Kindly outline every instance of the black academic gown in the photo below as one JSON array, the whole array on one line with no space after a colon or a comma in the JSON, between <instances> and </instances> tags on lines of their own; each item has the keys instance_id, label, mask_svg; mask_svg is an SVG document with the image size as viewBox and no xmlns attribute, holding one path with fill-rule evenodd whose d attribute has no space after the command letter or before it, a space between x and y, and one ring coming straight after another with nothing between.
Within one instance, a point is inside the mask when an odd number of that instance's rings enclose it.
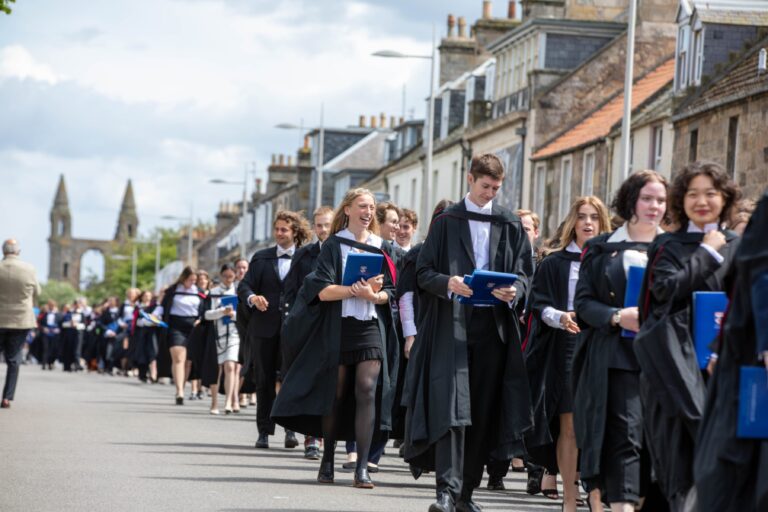
<instances>
[{"instance_id":1,"label":"black academic gown","mask_svg":"<svg viewBox=\"0 0 768 512\"><path fill-rule=\"evenodd\" d=\"M726 278L725 289L730 291L730 304L721 334L718 352L719 356L709 387L698 437L694 462L694 477L697 490L699 512L734 510L753 512L768 510L768 440L740 439L736 437L737 411L739 391L739 372L741 366L763 366L756 355L768 349L768 323L768 302L757 299L768 297L768 197L767 192L758 204L745 231ZM759 338L762 330L762 344Z\"/></svg>"},{"instance_id":2,"label":"black academic gown","mask_svg":"<svg viewBox=\"0 0 768 512\"><path fill-rule=\"evenodd\" d=\"M638 242L607 242L612 233L597 236L587 242L584 248L574 302L581 333L578 337L573 362L574 410L574 427L578 446L580 450L580 476L585 479L598 478L601 474L601 461L604 444L608 405L609 370L613 368L634 371L638 370L630 339L621 337L621 327L611 325L611 318L615 310L623 308L626 288L626 276L623 264L623 253L627 250L645 251L649 244Z\"/></svg>"},{"instance_id":3,"label":"black academic gown","mask_svg":"<svg viewBox=\"0 0 768 512\"><path fill-rule=\"evenodd\" d=\"M533 283L529 307L532 312L529 331L524 353L526 367L531 391L534 417L534 429L526 438L526 446L530 448L546 445L553 442L552 426L559 426L558 408L563 391L566 374L561 373L563 365L558 364L559 358L565 357L564 352L568 343L575 343L575 336L563 330L550 327L542 321L542 312L547 307L552 307L560 311L567 311L568 293L568 285L571 263L580 260L580 254L561 250L548 255L538 267Z\"/></svg>"},{"instance_id":4,"label":"black academic gown","mask_svg":"<svg viewBox=\"0 0 768 512\"><path fill-rule=\"evenodd\" d=\"M721 252L727 257L722 266L700 245L704 234L681 232L661 234L648 249L649 264L646 270L639 304L641 328L633 344L641 370L640 391L644 414L644 430L656 478L663 493L669 500L686 493L693 486L693 467L694 445L705 402L705 385L696 356L691 333L692 295L694 291L723 291L725 271L734 246L731 242L736 238L734 232L725 232L728 243Z\"/></svg>"},{"instance_id":5,"label":"black academic gown","mask_svg":"<svg viewBox=\"0 0 768 512\"><path fill-rule=\"evenodd\" d=\"M209 294L201 301L199 309L199 323L194 327L190 337L190 345L197 347L193 356L193 365L197 370L197 374L203 385L207 387L213 384L218 384L219 371L216 341L217 335L217 329L215 321L210 321L205 319L205 311L211 309L212 301L213 297Z\"/></svg>"},{"instance_id":6,"label":"black academic gown","mask_svg":"<svg viewBox=\"0 0 768 512\"><path fill-rule=\"evenodd\" d=\"M287 429L316 437L322 437L321 419L330 413L335 399L340 353L341 331L341 301L321 301L318 294L329 285L340 285L342 281L341 242L333 235L322 244L315 271L307 275L282 329L284 365L287 369L280 392L275 400L272 410L272 419ZM383 359L377 388L376 409L376 431L391 431L391 413L398 368L399 348L393 322L391 304L394 299L394 277L385 261L383 290L391 297L389 303L375 306L382 342ZM355 440L354 423L355 406L354 393L347 393L345 402L339 405L337 440ZM392 259L391 246L382 243L382 250Z\"/></svg>"},{"instance_id":7,"label":"black academic gown","mask_svg":"<svg viewBox=\"0 0 768 512\"><path fill-rule=\"evenodd\" d=\"M471 274L476 267L465 203L462 201L450 207L433 221L417 260L417 285L425 291L419 301L418 339L411 351L402 402L407 407L404 458L411 464L426 470L434 469L434 444L453 427L463 427L471 425L471 412L467 352L467 329L473 308L447 297L450 276ZM520 325L515 310L507 304L498 304L493 308L500 339L508 345L506 366L502 385L502 399L499 405L499 438L490 444L497 447L494 451L501 460L522 454L522 436L532 428L530 395L521 347ZM531 274L530 244L517 216L494 204L490 238L490 270L517 274L517 301L526 295Z\"/></svg>"}]
</instances>

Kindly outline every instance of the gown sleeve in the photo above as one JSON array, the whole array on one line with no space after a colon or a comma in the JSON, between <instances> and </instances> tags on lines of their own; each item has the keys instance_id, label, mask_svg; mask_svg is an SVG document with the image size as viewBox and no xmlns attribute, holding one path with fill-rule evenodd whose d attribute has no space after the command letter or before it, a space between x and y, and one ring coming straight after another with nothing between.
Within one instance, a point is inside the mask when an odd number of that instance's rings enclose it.
<instances>
[{"instance_id":1,"label":"gown sleeve","mask_svg":"<svg viewBox=\"0 0 768 512\"><path fill-rule=\"evenodd\" d=\"M599 261L597 257L598 251L593 247L588 247L581 264L574 300L574 307L579 318L594 328L609 327L612 315L617 309L598 300L598 291L595 284L599 282L600 271L596 267Z\"/></svg>"}]
</instances>

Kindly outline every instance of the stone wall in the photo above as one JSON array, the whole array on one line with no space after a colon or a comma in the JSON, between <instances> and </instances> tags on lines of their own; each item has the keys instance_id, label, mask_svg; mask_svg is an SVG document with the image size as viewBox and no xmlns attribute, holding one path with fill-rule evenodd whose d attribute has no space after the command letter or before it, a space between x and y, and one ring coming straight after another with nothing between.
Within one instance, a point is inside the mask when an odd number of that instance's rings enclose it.
<instances>
[{"instance_id":1,"label":"stone wall","mask_svg":"<svg viewBox=\"0 0 768 512\"><path fill-rule=\"evenodd\" d=\"M626 19L626 12L628 8L628 0L567 0L565 9L566 17L570 19L589 20L615 21L622 19Z\"/></svg>"}]
</instances>

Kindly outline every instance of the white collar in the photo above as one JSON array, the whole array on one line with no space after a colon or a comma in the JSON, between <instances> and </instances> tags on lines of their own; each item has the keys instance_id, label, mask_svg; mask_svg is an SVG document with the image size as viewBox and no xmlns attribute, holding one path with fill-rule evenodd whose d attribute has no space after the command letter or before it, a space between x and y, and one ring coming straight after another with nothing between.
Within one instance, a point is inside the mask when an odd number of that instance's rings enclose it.
<instances>
[{"instance_id":1,"label":"white collar","mask_svg":"<svg viewBox=\"0 0 768 512\"><path fill-rule=\"evenodd\" d=\"M277 256L279 257L286 254L292 257L295 251L295 244L288 247L290 248L285 249L281 248L278 244L276 247L277 247Z\"/></svg>"},{"instance_id":2,"label":"white collar","mask_svg":"<svg viewBox=\"0 0 768 512\"><path fill-rule=\"evenodd\" d=\"M489 201L487 204L482 207L477 205L469 199L469 194L467 194L464 200L467 211L489 215L493 214L492 213L493 201Z\"/></svg>"},{"instance_id":3,"label":"white collar","mask_svg":"<svg viewBox=\"0 0 768 512\"><path fill-rule=\"evenodd\" d=\"M687 231L689 233L706 233L710 231L716 231L720 229L718 223L714 223L706 224L703 229L699 228L696 224L689 220Z\"/></svg>"},{"instance_id":4,"label":"white collar","mask_svg":"<svg viewBox=\"0 0 768 512\"><path fill-rule=\"evenodd\" d=\"M608 239L607 242L611 243L622 242L631 242L633 241L630 237L628 230L628 224L626 221L624 224L614 231ZM664 230L657 226L656 233L658 235L664 233Z\"/></svg>"},{"instance_id":5,"label":"white collar","mask_svg":"<svg viewBox=\"0 0 768 512\"><path fill-rule=\"evenodd\" d=\"M365 242L367 245L371 245L375 247L380 247L382 243L382 239L378 236L370 232ZM354 234L347 228L346 228L336 233L337 236L351 240L356 240Z\"/></svg>"},{"instance_id":6,"label":"white collar","mask_svg":"<svg viewBox=\"0 0 768 512\"><path fill-rule=\"evenodd\" d=\"M575 241L571 241L571 243L564 249L568 252L576 253L580 253L583 251L578 246Z\"/></svg>"}]
</instances>

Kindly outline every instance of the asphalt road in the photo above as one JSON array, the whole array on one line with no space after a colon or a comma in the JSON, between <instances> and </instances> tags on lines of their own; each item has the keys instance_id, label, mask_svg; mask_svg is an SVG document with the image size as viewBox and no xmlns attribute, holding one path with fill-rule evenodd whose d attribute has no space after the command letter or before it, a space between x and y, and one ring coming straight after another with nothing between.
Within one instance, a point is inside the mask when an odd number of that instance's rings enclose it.
<instances>
[{"instance_id":1,"label":"asphalt road","mask_svg":"<svg viewBox=\"0 0 768 512\"><path fill-rule=\"evenodd\" d=\"M174 405L172 386L142 384L133 379L92 374L66 374L60 371L42 371L36 366L22 366L13 408L0 410L0 511L80 511L85 510L132 511L258 511L289 510L297 512L334 511L406 511L425 512L434 498L434 478L428 474L415 482L391 445L381 462L381 472L371 475L377 487L373 491L351 488L352 474L336 470L336 485L322 485L315 483L319 462L304 460L302 449L282 449L283 431L272 438L270 450L255 450L255 407L249 407L238 415L212 416L208 414L209 401L187 401L183 407ZM489 511L520 511L559 510L561 503L524 494L525 474L511 474L505 481L508 490L502 492L476 491L476 501ZM1 364L0 383L5 381L5 364ZM345 460L341 446L337 458L339 464Z\"/></svg>"}]
</instances>

